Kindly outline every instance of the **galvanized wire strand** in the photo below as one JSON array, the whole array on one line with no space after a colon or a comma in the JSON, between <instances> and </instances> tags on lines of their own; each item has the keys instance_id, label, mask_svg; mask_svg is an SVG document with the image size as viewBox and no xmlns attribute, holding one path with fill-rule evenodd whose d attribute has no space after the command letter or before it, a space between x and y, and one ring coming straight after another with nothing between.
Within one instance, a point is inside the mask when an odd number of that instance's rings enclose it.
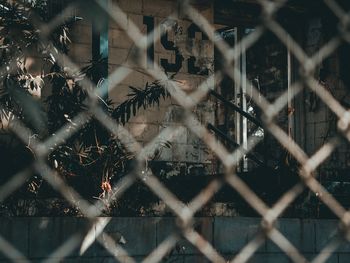
<instances>
[{"instance_id":1,"label":"galvanized wire strand","mask_svg":"<svg viewBox=\"0 0 350 263\"><path fill-rule=\"evenodd\" d=\"M138 181L142 183L167 205L179 221L176 231L168 237L144 259L144 262L160 262L183 236L206 257L213 262L226 262L223 256L195 230L192 224L195 214L208 203L219 190L226 184L232 187L261 217L261 228L230 262L246 263L267 239L271 239L294 262L308 262L302 254L276 227L278 219L291 203L306 189L310 189L338 218L342 226L338 234L311 262L316 263L325 262L347 237L350 226L350 214L317 180L317 170L336 149L341 143L341 135L350 140L350 114L333 95L314 78L314 71L323 61L337 51L349 33L345 30L350 16L333 0L323 0L329 9L338 17L341 30L309 58L304 50L276 20L274 15L286 4L286 0L276 1L258 0L263 10L261 22L252 33L242 38L235 47L231 47L218 35L210 22L186 1L180 1L178 10L168 17L175 18L179 12L188 16L208 37L224 58L224 70L210 74L190 95L183 91L178 83L167 76L157 64L151 69L145 67L143 62L148 60L146 50L152 43L150 39L160 40L161 34L160 25L148 35L142 33L132 21L128 21L127 15L118 5L113 3L107 8L97 1L97 5L123 30L137 47L132 61L119 67L109 75L110 92L117 87L120 83L133 72L134 64L143 68L149 75L158 80L183 109L183 115L179 126L166 128L158 134L145 146L138 143L128 130L111 118L99 105L105 95L91 81L85 80L81 82L82 88L88 92L87 111L80 112L68 123L44 141L39 141L30 129L15 116L10 128L33 153L35 159L31 166L16 174L0 188L0 201L5 199L23 185L34 170L40 173L47 182L69 202L76 207L87 217L88 227L74 233L47 258L45 262L53 262L65 258L83 243L83 252L97 240L117 260L125 262L136 262L129 254L106 233L105 229L110 222L109 218L99 219L105 207L122 197L125 191ZM241 146L232 153L208 131L205 123L201 123L192 111L207 96L209 91L215 88L225 73L233 80L240 80L243 76L242 72L232 65L242 56L244 51L256 44L266 31L271 31L299 62L303 69L299 79L294 82L288 91L284 92L271 104L248 79L243 80L252 87L251 98L262 111L263 115L264 129L272 135L300 165L300 181L286 191L271 208L236 174L235 169L241 159L252 150L260 140L249 136L247 149ZM124 145L127 150L136 156L136 168L117 182L108 198L91 203L84 199L61 178L57 172L47 165L44 161L48 154L64 143L92 119L96 120ZM179 200L152 172L147 166L147 162L160 147L162 141L173 141L184 129L191 131L212 151L221 162L225 171L222 177L215 178L205 187L187 204ZM310 157L282 128L277 125L274 119L289 103L303 91L305 87L314 92L338 118L339 134L329 140ZM64 21L64 14L69 14L74 8L73 4L69 6L46 25L33 21L40 30L42 40L54 54L59 65L71 68L72 72L79 72L79 67L66 55L58 53L47 38L55 28ZM24 262L30 261L0 235L0 249L12 262L20 258ZM11 65L1 67L0 72L9 73Z\"/></svg>"}]
</instances>

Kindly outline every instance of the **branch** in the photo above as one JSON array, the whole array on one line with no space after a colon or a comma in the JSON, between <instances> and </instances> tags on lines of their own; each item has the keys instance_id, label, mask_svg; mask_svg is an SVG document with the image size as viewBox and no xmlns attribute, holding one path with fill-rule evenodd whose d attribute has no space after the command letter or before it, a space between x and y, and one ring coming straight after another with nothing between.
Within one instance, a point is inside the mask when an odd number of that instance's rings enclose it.
<instances>
[{"instance_id":1,"label":"branch","mask_svg":"<svg viewBox=\"0 0 350 263\"><path fill-rule=\"evenodd\" d=\"M149 84L147 81L144 89L140 89L132 86L128 86L132 91L126 96L130 97L125 101L116 107L112 113L112 117L118 121L124 124L133 116L135 116L138 110L142 107L145 109L148 107L152 107L156 105L160 106L159 105L161 98L165 99L171 96L164 86L161 85L159 81L155 81Z\"/></svg>"}]
</instances>

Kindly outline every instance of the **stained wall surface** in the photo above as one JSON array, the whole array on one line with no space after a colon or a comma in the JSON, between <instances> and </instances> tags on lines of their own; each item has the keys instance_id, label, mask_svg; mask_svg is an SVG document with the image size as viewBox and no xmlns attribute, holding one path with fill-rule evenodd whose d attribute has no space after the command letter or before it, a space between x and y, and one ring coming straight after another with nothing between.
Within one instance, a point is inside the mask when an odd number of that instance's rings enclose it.
<instances>
[{"instance_id":1,"label":"stained wall surface","mask_svg":"<svg viewBox=\"0 0 350 263\"><path fill-rule=\"evenodd\" d=\"M186 93L190 93L202 85L213 85L213 83L205 80L213 73L213 63L214 49L212 44L188 18L176 14L177 9L176 1L162 0L136 0L114 0L113 3L118 5L125 13L127 17L126 25L129 29L133 23L144 34L155 31L152 47L148 51L154 59L154 65L159 65L161 70L170 76L174 74L174 80ZM134 62L135 45L128 35L114 20L110 18L109 29L109 73L111 74L122 65L132 68L132 73L114 87L109 87L109 98L114 102L116 107L126 99L131 92L130 86L144 90L145 86L156 81L143 67L152 69L153 65L143 60L140 66ZM181 127L179 121L181 109L176 101L168 98L160 101L159 106L149 107L145 110L141 107L137 113L125 126L138 141L145 145L167 127ZM164 148L157 160L203 164L211 168L213 164L213 155L201 141L187 129L183 127L174 139L171 148ZM75 27L72 33L72 44L70 55L74 61L80 65L86 64L91 58L91 24L87 21L80 21ZM209 99L199 105L192 111L202 124L209 122L215 125L215 103ZM206 5L200 12L209 22L213 22L213 9L211 5ZM159 33L164 30L168 33L162 39ZM174 18L169 18L172 14Z\"/></svg>"}]
</instances>

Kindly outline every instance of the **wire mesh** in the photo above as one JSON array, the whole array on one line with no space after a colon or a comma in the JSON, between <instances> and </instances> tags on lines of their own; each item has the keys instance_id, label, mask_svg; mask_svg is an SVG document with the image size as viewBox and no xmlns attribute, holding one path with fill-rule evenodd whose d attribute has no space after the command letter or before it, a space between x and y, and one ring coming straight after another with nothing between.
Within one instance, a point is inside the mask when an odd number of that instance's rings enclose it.
<instances>
[{"instance_id":1,"label":"wire mesh","mask_svg":"<svg viewBox=\"0 0 350 263\"><path fill-rule=\"evenodd\" d=\"M263 113L264 128L274 136L278 141L300 164L299 174L300 180L297 184L283 194L272 207L268 206L244 181L237 176L235 168L244 157L258 142L252 138L248 139L248 149L241 148L231 152L211 134L192 112L193 107L206 97L211 88L205 83L190 95L186 94L177 83L169 78L157 64L153 69L143 68L154 78L162 81L170 94L183 109L182 124L206 143L223 165L225 172L223 178L217 178L205 188L190 202L185 204L172 194L146 166L148 155L159 147L157 139L162 138L170 140L176 135L178 129L166 129L147 145L143 147L127 130L104 112L96 102L102 96L94 84L86 81L84 85L90 96L89 110L81 113L71 122L45 141L39 141L33 137L31 132L15 115L10 129L26 144L31 137L30 145L37 158L30 167L13 176L11 180L0 188L0 200L3 200L22 185L33 170L41 174L45 180L67 200L79 208L83 215L89 219L90 224L73 235L52 254L52 258L64 259L83 242L81 251L85 251L94 241L93 229L98 229L98 241L119 261L136 262L114 239L103 231L111 219L99 218L105 205L122 196L124 192L138 180L142 182L171 209L178 220L178 232L166 238L143 262L159 262L174 247L181 236L185 238L212 262L227 262L219 252L193 228L194 214L203 207L224 184L231 186L261 217L260 231L230 262L247 262L267 239L271 240L295 262L309 262L304 256L276 227L278 219L291 203L307 188L319 196L321 200L339 219L339 235L327 245L319 255L312 260L313 263L325 262L345 239L349 242L350 214L317 180L316 170L332 153L340 145L342 136L349 140L350 114L333 95L315 80L313 72L320 63L338 49L343 42L348 40L350 34L348 30L349 16L334 0L323 1L339 19L340 29L339 34L328 42L313 56L308 56L303 49L274 18L274 14L286 4L285 0L274 1L258 0L263 12L263 18L253 33L243 38L240 44L230 48L221 37L215 33L214 27L187 1L178 1L178 8L172 17L178 12L187 17L201 29L220 52L225 62L225 72L217 72L209 77L213 79L221 74L226 74L233 79L241 79L243 75L233 64L242 54L241 44L244 44L247 48L255 44L268 29L285 45L301 66L303 74L297 82L291 86L291 94L283 93L273 104L264 98L258 89L248 79L244 80L253 87L251 97ZM137 168L113 186L112 193L106 200L99 200L93 205L86 201L72 188L63 181L57 172L46 164L45 159L49 152L65 141L91 119L97 120L119 140L123 143L126 148L136 156ZM313 91L331 110L338 118L339 135L326 142L317 152L310 156L281 128L274 122L274 117L287 105L289 100L297 96L302 90L302 85ZM134 43L138 50L136 59L141 67L147 55L147 49L151 44L148 36L142 33L127 17L126 13L115 3L110 3L108 8L96 1L108 16L116 22L127 34ZM20 258L25 262L30 261L13 246L0 236L0 250L11 260ZM115 87L132 71L127 67L121 66L109 76L109 87ZM48 24L36 24L42 31L41 37L43 41L50 42L48 36L60 19L59 15ZM62 66L68 66L73 69L80 69L66 56L62 54L56 58ZM70 13L71 5L63 12ZM73 200L81 200L78 204ZM161 35L154 34L158 39Z\"/></svg>"}]
</instances>

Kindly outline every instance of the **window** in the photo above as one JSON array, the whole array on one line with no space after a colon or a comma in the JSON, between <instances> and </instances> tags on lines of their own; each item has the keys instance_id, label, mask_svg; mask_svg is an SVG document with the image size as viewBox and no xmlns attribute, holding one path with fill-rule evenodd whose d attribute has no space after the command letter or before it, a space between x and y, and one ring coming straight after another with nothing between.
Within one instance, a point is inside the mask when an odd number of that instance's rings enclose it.
<instances>
[{"instance_id":1,"label":"window","mask_svg":"<svg viewBox=\"0 0 350 263\"><path fill-rule=\"evenodd\" d=\"M228 100L225 102L221 101L218 104L217 120L219 128L227 137L224 141L227 145L228 137L246 149L248 145L248 138L251 136L259 137L261 141L254 150L254 155L265 164L270 167L280 166L287 154L277 141L259 126L259 122L262 116L260 111L251 98L252 92L252 84L258 89L263 96L272 102L284 92L290 88L291 77L291 59L288 51L284 45L271 33L265 33L255 44L247 49L245 46L241 46L241 56L234 66L241 71L241 78L233 80L227 76L225 76L216 91ZM244 24L238 16L237 21L229 20L224 20L222 14L215 20L226 24L219 27L218 32L230 46L234 47L240 44L241 39L254 32L254 28L248 20ZM293 107L290 100L288 107L280 112L277 117L277 124L292 136L294 117L289 113ZM255 168L259 165L257 161L247 156L238 169L243 172L249 171ZM215 50L216 70L223 68L220 52ZM235 109L227 103L227 101L238 107L241 111ZM244 113L253 117L251 119L244 115Z\"/></svg>"}]
</instances>

